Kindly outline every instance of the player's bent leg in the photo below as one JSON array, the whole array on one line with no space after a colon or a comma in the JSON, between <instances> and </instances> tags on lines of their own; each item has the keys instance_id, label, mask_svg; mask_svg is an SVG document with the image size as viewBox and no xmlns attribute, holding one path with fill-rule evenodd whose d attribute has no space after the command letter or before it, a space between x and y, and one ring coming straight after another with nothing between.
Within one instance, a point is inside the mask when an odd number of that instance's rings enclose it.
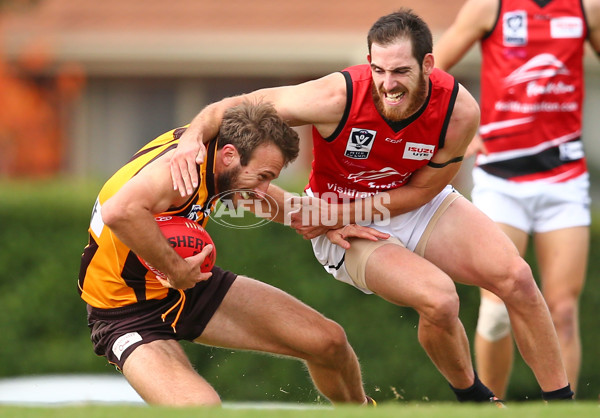
<instances>
[{"instance_id":1,"label":"player's bent leg","mask_svg":"<svg viewBox=\"0 0 600 418\"><path fill-rule=\"evenodd\" d=\"M504 399L505 398L513 363L514 351L508 312L503 302L495 295L481 288L481 300L474 343L475 360L479 376L484 383L493 390L496 395ZM525 231L507 224L497 224L516 246L521 256L526 252L529 236Z\"/></svg>"},{"instance_id":2,"label":"player's bent leg","mask_svg":"<svg viewBox=\"0 0 600 418\"><path fill-rule=\"evenodd\" d=\"M568 386L568 381L562 359L555 329L546 303L532 276L529 268L523 260L519 258L520 267L515 267L512 273L503 279L504 284L496 287L498 296L502 299L508 310L514 335L515 341L522 357L534 373L543 391L550 392Z\"/></svg>"},{"instance_id":3,"label":"player's bent leg","mask_svg":"<svg viewBox=\"0 0 600 418\"><path fill-rule=\"evenodd\" d=\"M214 389L195 371L180 344L174 340L157 340L138 347L130 354L123 366L123 374L131 385L146 402L154 405L177 406L213 406L220 405L220 398Z\"/></svg>"},{"instance_id":4,"label":"player's bent leg","mask_svg":"<svg viewBox=\"0 0 600 418\"><path fill-rule=\"evenodd\" d=\"M502 299L508 310L516 343L523 358L534 373L543 391L552 391L566 387L568 383L561 357L557 338L547 306L533 278L531 270L508 237L486 216L465 199L459 197L446 211L439 220L429 240L424 256L433 262L457 281L467 284L479 286L491 291Z\"/></svg>"},{"instance_id":5,"label":"player's bent leg","mask_svg":"<svg viewBox=\"0 0 600 418\"><path fill-rule=\"evenodd\" d=\"M481 301L474 343L475 360L479 376L484 383L493 390L496 395L505 399L514 357L514 350L509 318L507 309L501 300L495 295L481 288ZM525 254L530 236L525 231L507 224L499 223L497 224L516 246L521 256Z\"/></svg>"},{"instance_id":6,"label":"player's bent leg","mask_svg":"<svg viewBox=\"0 0 600 418\"><path fill-rule=\"evenodd\" d=\"M386 244L375 249L367 259L365 276L367 288L384 299L399 306L409 306L416 310L420 315L418 334L419 341L437 368L454 388L467 388L474 383L474 375L467 336L458 316L459 308L459 300L454 284L451 279L431 263L402 246L395 244Z\"/></svg>"},{"instance_id":7,"label":"player's bent leg","mask_svg":"<svg viewBox=\"0 0 600 418\"><path fill-rule=\"evenodd\" d=\"M510 330L510 320L505 306L496 296L482 289L481 294L481 301L476 332L474 340L474 347L476 367L480 378L498 397L505 399L509 379L512 367L514 353L512 337Z\"/></svg>"},{"instance_id":8,"label":"player's bent leg","mask_svg":"<svg viewBox=\"0 0 600 418\"><path fill-rule=\"evenodd\" d=\"M305 361L315 385L326 398L335 403L349 402L362 404L366 401L358 360L349 343L342 327L287 293L270 285L239 275L201 336L194 341L199 343L230 348L258 351L297 358Z\"/></svg>"},{"instance_id":9,"label":"player's bent leg","mask_svg":"<svg viewBox=\"0 0 600 418\"><path fill-rule=\"evenodd\" d=\"M540 233L535 236L543 293L549 308L558 337L568 377L573 389L576 389L581 363L581 344L579 330L579 298L584 286L589 248L589 227L581 226ZM554 255L560 253L560 258Z\"/></svg>"}]
</instances>

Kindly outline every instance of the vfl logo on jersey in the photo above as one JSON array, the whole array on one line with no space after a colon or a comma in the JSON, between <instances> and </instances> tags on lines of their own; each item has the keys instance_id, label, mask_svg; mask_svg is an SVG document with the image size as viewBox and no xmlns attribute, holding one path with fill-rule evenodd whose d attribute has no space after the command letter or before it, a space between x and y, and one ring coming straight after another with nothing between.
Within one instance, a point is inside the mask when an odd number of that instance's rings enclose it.
<instances>
[{"instance_id":1,"label":"vfl logo on jersey","mask_svg":"<svg viewBox=\"0 0 600 418\"><path fill-rule=\"evenodd\" d=\"M523 46L527 44L527 15L525 11L516 11L503 14L503 42L505 46Z\"/></svg>"},{"instance_id":2,"label":"vfl logo on jersey","mask_svg":"<svg viewBox=\"0 0 600 418\"><path fill-rule=\"evenodd\" d=\"M364 159L368 158L370 152L373 144L376 133L376 131L357 128L352 128L352 130L349 137L344 155L347 157L355 159Z\"/></svg>"},{"instance_id":3,"label":"vfl logo on jersey","mask_svg":"<svg viewBox=\"0 0 600 418\"><path fill-rule=\"evenodd\" d=\"M407 142L405 148L403 156L404 159L415 160L430 160L432 157L435 149L435 145L421 144L422 143Z\"/></svg>"}]
</instances>

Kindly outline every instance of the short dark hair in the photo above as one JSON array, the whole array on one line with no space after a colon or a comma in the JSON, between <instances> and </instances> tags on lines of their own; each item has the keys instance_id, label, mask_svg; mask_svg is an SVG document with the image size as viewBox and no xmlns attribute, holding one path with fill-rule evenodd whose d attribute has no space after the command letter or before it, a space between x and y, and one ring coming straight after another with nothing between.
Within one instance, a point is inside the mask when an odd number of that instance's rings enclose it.
<instances>
[{"instance_id":1,"label":"short dark hair","mask_svg":"<svg viewBox=\"0 0 600 418\"><path fill-rule=\"evenodd\" d=\"M432 52L433 44L431 31L426 23L410 9L403 8L395 12L379 18L373 25L369 31L367 39L368 45L368 51L371 55L371 45L375 43L385 46L390 44L401 38L408 38L411 42L413 56L421 66L422 65L425 55Z\"/></svg>"},{"instance_id":2,"label":"short dark hair","mask_svg":"<svg viewBox=\"0 0 600 418\"><path fill-rule=\"evenodd\" d=\"M272 143L279 148L284 158L284 166L297 158L299 151L299 138L297 132L280 118L272 104L266 102L252 103L245 101L244 102L225 111L219 133L218 150L227 144L232 144L237 150L240 156L240 163L243 167L248 164L255 149L261 145Z\"/></svg>"}]
</instances>

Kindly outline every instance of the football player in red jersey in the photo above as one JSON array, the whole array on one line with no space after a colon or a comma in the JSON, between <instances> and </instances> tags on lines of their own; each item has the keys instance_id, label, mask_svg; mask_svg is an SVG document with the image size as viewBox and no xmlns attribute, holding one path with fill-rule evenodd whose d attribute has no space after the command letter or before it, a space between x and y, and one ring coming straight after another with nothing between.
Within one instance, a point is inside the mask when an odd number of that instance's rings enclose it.
<instances>
[{"instance_id":1,"label":"football player in red jersey","mask_svg":"<svg viewBox=\"0 0 600 418\"><path fill-rule=\"evenodd\" d=\"M578 382L581 360L578 301L584 285L589 247L590 206L589 181L582 141L582 110L584 90L583 59L586 40L600 54L600 0L468 0L454 22L435 45L434 52L437 67L447 70L454 66L476 42L480 42L482 55L481 72L481 126L466 155L477 154L473 177L472 199L475 205L494 220L516 245L521 255L525 255L530 235L534 242L542 287L557 333L568 378L574 391ZM500 396L505 397L513 359L513 343L509 313L500 298L483 289L475 341L475 355L480 378Z\"/></svg>"}]
</instances>

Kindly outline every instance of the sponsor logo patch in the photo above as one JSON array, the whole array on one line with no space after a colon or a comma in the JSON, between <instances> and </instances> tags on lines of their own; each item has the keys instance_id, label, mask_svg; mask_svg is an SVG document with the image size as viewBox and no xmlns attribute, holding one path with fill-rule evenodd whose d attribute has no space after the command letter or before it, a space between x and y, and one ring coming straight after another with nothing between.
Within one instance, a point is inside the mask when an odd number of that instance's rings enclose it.
<instances>
[{"instance_id":1,"label":"sponsor logo patch","mask_svg":"<svg viewBox=\"0 0 600 418\"><path fill-rule=\"evenodd\" d=\"M362 181L377 180L387 177L394 176L398 176L405 177L408 173L403 175L396 170L391 167L386 167L380 170L372 170L364 171L356 173L349 174L347 178L355 183Z\"/></svg>"},{"instance_id":2,"label":"sponsor logo patch","mask_svg":"<svg viewBox=\"0 0 600 418\"><path fill-rule=\"evenodd\" d=\"M402 138L398 139L391 138L387 137L384 141L393 144L400 144L403 140Z\"/></svg>"},{"instance_id":3,"label":"sponsor logo patch","mask_svg":"<svg viewBox=\"0 0 600 418\"><path fill-rule=\"evenodd\" d=\"M116 357L120 360L122 355L125 350L133 344L142 340L142 338L140 334L136 332L132 332L125 334L118 338L113 345L112 350Z\"/></svg>"},{"instance_id":4,"label":"sponsor logo patch","mask_svg":"<svg viewBox=\"0 0 600 418\"><path fill-rule=\"evenodd\" d=\"M559 39L570 38L581 38L583 35L583 23L580 17L559 17L551 20L550 25L551 37Z\"/></svg>"},{"instance_id":5,"label":"sponsor logo patch","mask_svg":"<svg viewBox=\"0 0 600 418\"><path fill-rule=\"evenodd\" d=\"M436 146L421 143L407 142L405 148L403 156L404 159L415 160L430 160L432 157Z\"/></svg>"},{"instance_id":6,"label":"sponsor logo patch","mask_svg":"<svg viewBox=\"0 0 600 418\"><path fill-rule=\"evenodd\" d=\"M559 152L560 160L565 161L573 161L578 160L584 158L584 152L583 145L582 141L573 141L565 143L559 145Z\"/></svg>"},{"instance_id":7,"label":"sponsor logo patch","mask_svg":"<svg viewBox=\"0 0 600 418\"><path fill-rule=\"evenodd\" d=\"M537 55L515 70L503 81L506 86L511 86L535 80L554 77L557 75L566 75L570 73L569 70L562 61L561 61L552 54L548 53L544 53Z\"/></svg>"},{"instance_id":8,"label":"sponsor logo patch","mask_svg":"<svg viewBox=\"0 0 600 418\"><path fill-rule=\"evenodd\" d=\"M377 132L373 130L362 129L353 127L349 137L344 155L347 157L355 159L364 159L368 158L370 152Z\"/></svg>"}]
</instances>

